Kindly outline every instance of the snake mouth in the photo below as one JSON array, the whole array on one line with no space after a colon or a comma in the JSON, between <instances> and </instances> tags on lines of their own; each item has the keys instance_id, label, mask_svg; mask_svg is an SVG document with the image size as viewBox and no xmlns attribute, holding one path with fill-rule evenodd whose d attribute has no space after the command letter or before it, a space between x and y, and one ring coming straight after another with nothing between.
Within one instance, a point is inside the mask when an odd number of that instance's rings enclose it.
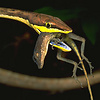
<instances>
[{"instance_id":1,"label":"snake mouth","mask_svg":"<svg viewBox=\"0 0 100 100\"><path fill-rule=\"evenodd\" d=\"M56 28L48 28L45 26L43 26L33 25L34 28L39 35L41 32L54 33L59 33L57 32L67 34L73 31L71 30L66 31L68 30L64 30Z\"/></svg>"},{"instance_id":2,"label":"snake mouth","mask_svg":"<svg viewBox=\"0 0 100 100\"><path fill-rule=\"evenodd\" d=\"M72 50L67 44L62 41L60 40L62 39L55 38L50 41L50 45L52 45L52 46L62 50L62 51L66 52L70 52Z\"/></svg>"}]
</instances>

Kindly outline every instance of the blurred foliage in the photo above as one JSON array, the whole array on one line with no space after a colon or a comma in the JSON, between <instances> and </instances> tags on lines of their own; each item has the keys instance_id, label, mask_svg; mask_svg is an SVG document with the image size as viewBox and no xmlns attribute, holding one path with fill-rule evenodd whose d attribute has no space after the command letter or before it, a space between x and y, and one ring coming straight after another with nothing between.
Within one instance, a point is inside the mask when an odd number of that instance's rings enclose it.
<instances>
[{"instance_id":1,"label":"blurred foliage","mask_svg":"<svg viewBox=\"0 0 100 100\"><path fill-rule=\"evenodd\" d=\"M90 12L89 14L88 11L89 12L87 8L75 8L71 9L73 8L67 9L54 9L51 7L44 7L36 10L35 11L35 12L42 13L58 17L62 20L64 21L78 18L82 20L81 22L82 28L87 37L91 42L93 44L95 44L96 39L96 35L98 31L99 33L99 22L96 18L95 20L95 13L93 17L92 14L88 19L87 16L88 18L87 14L88 13L89 16Z\"/></svg>"},{"instance_id":2,"label":"blurred foliage","mask_svg":"<svg viewBox=\"0 0 100 100\"><path fill-rule=\"evenodd\" d=\"M79 9L75 8L77 9L64 9L60 10L54 9L51 7L45 7L35 10L35 12L42 13L50 15L55 16L63 20L63 21L68 20L75 18L76 18L80 17L78 16L79 12L83 11L84 9L83 8Z\"/></svg>"},{"instance_id":3,"label":"blurred foliage","mask_svg":"<svg viewBox=\"0 0 100 100\"><path fill-rule=\"evenodd\" d=\"M98 36L96 34L98 33L100 28L98 27L100 26L96 19L91 18L88 20L84 20L82 23L82 27L84 31L86 34L86 35L88 38L92 43L93 44L95 44L96 40L96 36Z\"/></svg>"}]
</instances>

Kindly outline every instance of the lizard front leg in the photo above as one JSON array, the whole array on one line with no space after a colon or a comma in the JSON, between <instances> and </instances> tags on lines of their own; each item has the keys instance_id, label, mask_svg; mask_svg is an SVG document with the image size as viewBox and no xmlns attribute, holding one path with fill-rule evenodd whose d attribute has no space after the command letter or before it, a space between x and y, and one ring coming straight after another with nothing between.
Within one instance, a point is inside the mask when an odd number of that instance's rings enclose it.
<instances>
[{"instance_id":1,"label":"lizard front leg","mask_svg":"<svg viewBox=\"0 0 100 100\"><path fill-rule=\"evenodd\" d=\"M62 55L62 52L59 48L57 54L57 59L63 61L74 65L73 72L72 78L73 76L77 82L78 81L81 85L82 88L82 83L78 80L76 75L77 69L78 67L80 70L84 70L78 66L78 63L70 59L63 58L61 55Z\"/></svg>"}]
</instances>

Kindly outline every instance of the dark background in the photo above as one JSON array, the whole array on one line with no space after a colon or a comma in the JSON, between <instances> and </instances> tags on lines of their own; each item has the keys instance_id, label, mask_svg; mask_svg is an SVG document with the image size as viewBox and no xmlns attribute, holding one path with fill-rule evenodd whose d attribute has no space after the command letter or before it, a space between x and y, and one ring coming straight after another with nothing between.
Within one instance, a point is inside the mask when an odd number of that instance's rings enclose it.
<instances>
[{"instance_id":1,"label":"dark background","mask_svg":"<svg viewBox=\"0 0 100 100\"><path fill-rule=\"evenodd\" d=\"M38 35L35 31L22 23L15 21L10 20L1 18L0 21L0 67L3 68L11 70L17 72L25 74L37 76L42 77L59 77L57 78L66 77L71 77L72 73L73 66L64 62L57 60L56 57L57 49L52 50L50 45L48 52L47 56L46 56L44 68L41 70L38 69L36 64L34 63L32 59L33 51ZM45 7L51 7L57 10L69 9L82 8L86 8L87 10L86 12L82 12L80 13L83 18L85 17L87 21L91 18L96 19L96 23L100 22L99 18L100 18L99 12L100 13L99 3L97 0L93 1L89 0L35 0L26 0L22 1L14 0L2 1L4 0L0 1L0 7L5 7L12 8L29 11L34 11L41 8ZM19 88L12 87L1 84L0 85L0 99L3 100L9 99L16 100L24 100L43 99L70 100L76 99L79 100L90 100L88 90L87 88L79 89L53 94L50 93L45 91L41 91L31 90ZM86 43L85 54L87 58L91 61L93 66L95 67L94 71L100 69L99 59L100 53L99 54L100 48L100 44L99 46L100 41L99 37L100 31L99 31L95 33L96 35L95 42L93 45L91 41L90 41L82 28L82 19L78 18L73 18L75 19L66 20L65 22L72 28L73 28L74 33L83 37L86 39ZM94 100L99 100L100 96L99 98L100 85L98 84L92 86L93 96L94 94ZM65 53L65 56L72 59L76 61L78 61L78 59L74 52L73 51L69 53ZM78 70L77 75L83 75L83 71ZM77 45L80 50L80 43L76 41ZM27 34L29 37L23 39ZM86 68L88 72L89 74L89 67ZM87 66L88 66L85 61L85 66Z\"/></svg>"}]
</instances>

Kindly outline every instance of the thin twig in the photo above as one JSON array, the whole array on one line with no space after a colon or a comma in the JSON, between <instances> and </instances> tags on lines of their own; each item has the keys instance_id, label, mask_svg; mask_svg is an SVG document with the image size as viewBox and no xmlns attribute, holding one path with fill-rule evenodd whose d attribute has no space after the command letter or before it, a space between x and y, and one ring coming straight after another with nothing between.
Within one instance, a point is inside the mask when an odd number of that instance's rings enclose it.
<instances>
[{"instance_id":1,"label":"thin twig","mask_svg":"<svg viewBox=\"0 0 100 100\"><path fill-rule=\"evenodd\" d=\"M32 76L25 75L10 71L0 68L0 83L5 84L11 86L24 88L31 89L39 90L54 91L62 91L74 89L81 88L80 86L81 85L77 83L74 79L75 78L43 78ZM100 72L95 72L94 75L94 77L90 75L88 75L88 77L92 86L94 84L100 83ZM79 76L78 79L82 82L83 86L83 87L87 87L87 85L86 81L85 76Z\"/></svg>"}]
</instances>

